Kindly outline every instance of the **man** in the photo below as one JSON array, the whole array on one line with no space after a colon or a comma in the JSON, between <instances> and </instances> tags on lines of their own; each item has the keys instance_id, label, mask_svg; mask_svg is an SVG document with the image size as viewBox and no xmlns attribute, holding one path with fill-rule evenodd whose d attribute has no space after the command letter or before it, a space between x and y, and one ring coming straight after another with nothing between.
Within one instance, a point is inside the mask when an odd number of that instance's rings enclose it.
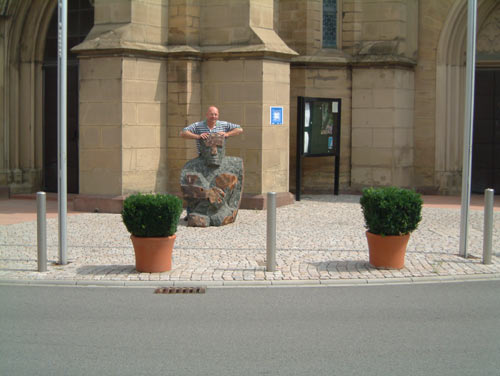
<instances>
[{"instance_id":1,"label":"man","mask_svg":"<svg viewBox=\"0 0 500 376\"><path fill-rule=\"evenodd\" d=\"M184 128L181 133L181 137L188 139L195 139L197 142L197 146L198 154L200 154L200 150L201 140L204 140L208 138L210 134L215 133L223 134L225 138L241 134L243 130L240 125L231 123L224 121L219 121L219 110L214 106L210 106L207 111L206 116L206 120L194 123Z\"/></svg>"}]
</instances>

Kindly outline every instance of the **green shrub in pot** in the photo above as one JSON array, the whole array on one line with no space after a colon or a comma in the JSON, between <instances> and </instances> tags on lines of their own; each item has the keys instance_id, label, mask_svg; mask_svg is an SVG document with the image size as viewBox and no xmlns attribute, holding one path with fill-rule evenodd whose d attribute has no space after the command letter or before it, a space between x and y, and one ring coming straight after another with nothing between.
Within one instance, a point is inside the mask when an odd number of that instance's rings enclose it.
<instances>
[{"instance_id":1,"label":"green shrub in pot","mask_svg":"<svg viewBox=\"0 0 500 376\"><path fill-rule=\"evenodd\" d=\"M131 195L125 199L123 204L122 219L128 231L133 235L137 237L167 237L175 234L181 213L183 208L181 199L176 196L168 194L143 194L139 193Z\"/></svg>"},{"instance_id":2,"label":"green shrub in pot","mask_svg":"<svg viewBox=\"0 0 500 376\"><path fill-rule=\"evenodd\" d=\"M360 200L365 222L365 226L370 233L384 236L397 235L405 235L410 233L416 229L422 218L421 211L423 202L420 194L412 190L394 187L387 187L373 188L363 188L362 196Z\"/></svg>"}]
</instances>

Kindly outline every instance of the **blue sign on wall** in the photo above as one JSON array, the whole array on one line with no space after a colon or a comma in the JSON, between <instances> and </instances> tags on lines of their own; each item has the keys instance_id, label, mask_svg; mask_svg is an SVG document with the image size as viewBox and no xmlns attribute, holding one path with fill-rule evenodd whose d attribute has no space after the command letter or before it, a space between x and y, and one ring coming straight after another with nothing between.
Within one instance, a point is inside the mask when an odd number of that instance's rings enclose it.
<instances>
[{"instance_id":1,"label":"blue sign on wall","mask_svg":"<svg viewBox=\"0 0 500 376\"><path fill-rule=\"evenodd\" d=\"M283 123L283 107L277 107L271 106L270 109L270 123L273 125L282 125Z\"/></svg>"}]
</instances>

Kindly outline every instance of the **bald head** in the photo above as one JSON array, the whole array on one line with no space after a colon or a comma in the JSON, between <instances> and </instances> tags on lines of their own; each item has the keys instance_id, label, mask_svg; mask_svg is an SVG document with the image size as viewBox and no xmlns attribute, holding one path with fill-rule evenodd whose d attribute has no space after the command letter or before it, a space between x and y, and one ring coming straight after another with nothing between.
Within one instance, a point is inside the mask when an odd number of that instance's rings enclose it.
<instances>
[{"instance_id":1,"label":"bald head","mask_svg":"<svg viewBox=\"0 0 500 376\"><path fill-rule=\"evenodd\" d=\"M213 128L219 118L219 112L218 108L214 106L210 106L207 110L206 116L207 122L207 126L208 124L209 128Z\"/></svg>"}]
</instances>

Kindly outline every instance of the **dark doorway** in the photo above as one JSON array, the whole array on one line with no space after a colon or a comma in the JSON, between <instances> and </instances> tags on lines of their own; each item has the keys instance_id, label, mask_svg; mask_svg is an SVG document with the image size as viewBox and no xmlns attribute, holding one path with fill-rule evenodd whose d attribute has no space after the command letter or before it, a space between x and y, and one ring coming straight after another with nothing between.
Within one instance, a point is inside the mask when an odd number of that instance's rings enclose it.
<instances>
[{"instance_id":1,"label":"dark doorway","mask_svg":"<svg viewBox=\"0 0 500 376\"><path fill-rule=\"evenodd\" d=\"M475 76L474 128L473 137L472 176L471 188L473 193L483 193L486 188L493 188L496 194L500 194L500 70L478 69Z\"/></svg>"},{"instance_id":2,"label":"dark doorway","mask_svg":"<svg viewBox=\"0 0 500 376\"><path fill-rule=\"evenodd\" d=\"M68 4L68 35L67 98L67 181L69 193L79 193L78 129L78 109L79 105L78 90L79 85L78 76L78 58L69 50L83 41L94 24L94 10L88 0L70 0ZM58 156L57 133L57 75L58 11L56 7L51 20L47 35L43 67L43 80L44 110L43 116L44 132L44 190L48 192L58 192L58 169L57 162Z\"/></svg>"}]
</instances>

